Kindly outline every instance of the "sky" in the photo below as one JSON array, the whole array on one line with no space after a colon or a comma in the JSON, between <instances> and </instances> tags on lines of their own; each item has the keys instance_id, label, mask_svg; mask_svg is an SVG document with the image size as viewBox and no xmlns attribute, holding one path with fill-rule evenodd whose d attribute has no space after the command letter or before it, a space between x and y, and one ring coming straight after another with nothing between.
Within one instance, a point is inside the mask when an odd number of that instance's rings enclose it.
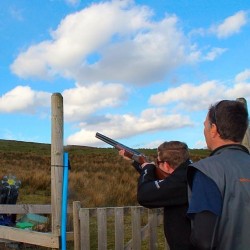
<instances>
[{"instance_id":1,"label":"sky","mask_svg":"<svg viewBox=\"0 0 250 250\"><path fill-rule=\"evenodd\" d=\"M179 140L187 143L190 148L206 148L203 132L203 123L210 105L222 99L235 99L243 96L250 104L250 11L249 0L194 0L159 0L155 1L143 0L134 1L130 0L96 1L78 0L0 0L0 139L44 143L51 143L51 96L55 93L59 93L63 96L64 124L63 140L65 145L78 145L100 147L109 146L95 137L97 131L132 148L154 148L164 141Z\"/></svg>"}]
</instances>

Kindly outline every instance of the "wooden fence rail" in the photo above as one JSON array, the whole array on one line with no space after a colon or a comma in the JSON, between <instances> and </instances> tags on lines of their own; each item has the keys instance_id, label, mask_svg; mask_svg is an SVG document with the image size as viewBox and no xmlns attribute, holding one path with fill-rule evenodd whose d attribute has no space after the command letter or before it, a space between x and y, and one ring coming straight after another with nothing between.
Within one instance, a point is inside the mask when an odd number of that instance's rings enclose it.
<instances>
[{"instance_id":1,"label":"wooden fence rail","mask_svg":"<svg viewBox=\"0 0 250 250\"><path fill-rule=\"evenodd\" d=\"M104 250L112 248L110 249L121 250L128 250L132 249L135 250L144 249L157 250L162 249L166 250L169 249L164 237L162 224L163 218L162 209L147 209L141 206L121 207L89 208L81 208L80 202L73 202L74 238L74 250L88 250L93 249ZM160 233L161 237L157 237ZM159 238L161 238L161 242L159 242Z\"/></svg>"},{"instance_id":2,"label":"wooden fence rail","mask_svg":"<svg viewBox=\"0 0 250 250\"><path fill-rule=\"evenodd\" d=\"M20 229L14 227L4 226L0 226L0 241L8 241L21 242L45 247L50 248L59 248L59 242L58 237L54 235L49 232L46 233ZM0 204L0 214L20 214L18 215L31 213L38 214L44 214L51 215L52 210L51 205L26 204ZM74 236L72 232L67 232L67 241L73 241ZM68 207L68 213L72 213L72 207Z\"/></svg>"},{"instance_id":3,"label":"wooden fence rail","mask_svg":"<svg viewBox=\"0 0 250 250\"><path fill-rule=\"evenodd\" d=\"M162 221L163 221L163 214L162 209L147 209L140 206L118 207L88 208L82 208L79 201L74 201L73 208L68 206L68 213L73 215L73 224L74 232L67 232L67 241L74 241L74 250L88 250L92 249L105 250L109 249L120 250L139 250L143 249L156 250L165 250L169 249L164 237ZM46 233L32 232L4 226L0 226L0 239L4 239L12 241L21 242L52 248L57 248L57 240L53 235ZM38 213L43 214L51 214L51 205L45 205L21 204L19 205L0 205L0 213L5 214L11 213L16 214Z\"/></svg>"}]
</instances>

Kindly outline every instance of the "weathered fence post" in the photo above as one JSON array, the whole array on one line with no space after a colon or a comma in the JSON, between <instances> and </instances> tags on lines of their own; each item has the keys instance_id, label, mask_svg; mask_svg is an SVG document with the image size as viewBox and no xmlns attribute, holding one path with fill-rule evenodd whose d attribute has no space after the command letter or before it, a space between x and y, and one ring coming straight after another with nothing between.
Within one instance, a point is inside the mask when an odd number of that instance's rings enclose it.
<instances>
[{"instance_id":1,"label":"weathered fence post","mask_svg":"<svg viewBox=\"0 0 250 250\"><path fill-rule=\"evenodd\" d=\"M74 201L73 204L73 222L74 238L74 250L80 250L80 226L79 211L81 207L80 201Z\"/></svg>"},{"instance_id":2,"label":"weathered fence post","mask_svg":"<svg viewBox=\"0 0 250 250\"><path fill-rule=\"evenodd\" d=\"M123 250L124 248L124 209L122 207L118 207L114 209L115 219L115 250Z\"/></svg>"},{"instance_id":3,"label":"weathered fence post","mask_svg":"<svg viewBox=\"0 0 250 250\"><path fill-rule=\"evenodd\" d=\"M149 227L149 236L150 234L149 240L150 238L149 245L150 243L149 248L150 250L154 250L157 249L157 229L156 231L157 225L157 211L156 209L154 210L148 210Z\"/></svg>"},{"instance_id":4,"label":"weathered fence post","mask_svg":"<svg viewBox=\"0 0 250 250\"><path fill-rule=\"evenodd\" d=\"M132 224L132 249L141 249L141 218L140 207L133 207L131 208Z\"/></svg>"},{"instance_id":5,"label":"weathered fence post","mask_svg":"<svg viewBox=\"0 0 250 250\"><path fill-rule=\"evenodd\" d=\"M90 213L89 209L80 209L80 210L79 214L81 219L80 226L80 231L81 235L80 238L80 242L81 250L90 250L90 225L89 227L90 219Z\"/></svg>"},{"instance_id":6,"label":"weathered fence post","mask_svg":"<svg viewBox=\"0 0 250 250\"><path fill-rule=\"evenodd\" d=\"M54 93L51 98L51 105L52 109L51 120L51 129L52 127L51 136L51 195L52 217L52 234L57 236L61 236L61 214L62 192L62 187L63 165L63 96L59 93Z\"/></svg>"},{"instance_id":7,"label":"weathered fence post","mask_svg":"<svg viewBox=\"0 0 250 250\"><path fill-rule=\"evenodd\" d=\"M107 213L106 208L97 208L97 215L98 233L98 250L106 250L107 248Z\"/></svg>"},{"instance_id":8,"label":"weathered fence post","mask_svg":"<svg viewBox=\"0 0 250 250\"><path fill-rule=\"evenodd\" d=\"M248 128L243 139L242 144L243 145L250 151L250 127L248 127ZM243 103L244 103L244 104L247 110L247 102L245 98L241 97L242 98L237 98L237 101L239 101Z\"/></svg>"}]
</instances>

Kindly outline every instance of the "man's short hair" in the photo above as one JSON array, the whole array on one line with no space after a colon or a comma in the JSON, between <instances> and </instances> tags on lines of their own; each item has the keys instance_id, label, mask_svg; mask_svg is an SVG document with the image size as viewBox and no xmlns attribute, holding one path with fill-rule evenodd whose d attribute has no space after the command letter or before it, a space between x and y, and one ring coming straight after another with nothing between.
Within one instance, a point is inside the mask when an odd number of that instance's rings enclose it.
<instances>
[{"instance_id":1,"label":"man's short hair","mask_svg":"<svg viewBox=\"0 0 250 250\"><path fill-rule=\"evenodd\" d=\"M218 133L219 133L221 138L225 140L232 140L230 141L241 143L244 137L246 131L248 127L248 112L246 106L241 102L233 100L223 100L213 105L211 105L208 112L208 118L210 122L216 125Z\"/></svg>"},{"instance_id":2,"label":"man's short hair","mask_svg":"<svg viewBox=\"0 0 250 250\"><path fill-rule=\"evenodd\" d=\"M189 158L189 150L187 144L183 142L177 141L169 141L163 143L157 148L159 155L160 160L168 162L171 167L175 169L176 168L181 164L188 160Z\"/></svg>"}]
</instances>

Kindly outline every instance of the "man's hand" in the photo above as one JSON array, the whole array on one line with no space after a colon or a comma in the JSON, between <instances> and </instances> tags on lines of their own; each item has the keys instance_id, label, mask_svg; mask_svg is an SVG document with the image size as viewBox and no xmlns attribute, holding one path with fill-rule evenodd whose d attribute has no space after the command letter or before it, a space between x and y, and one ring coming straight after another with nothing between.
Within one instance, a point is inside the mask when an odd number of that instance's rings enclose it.
<instances>
[{"instance_id":1,"label":"man's hand","mask_svg":"<svg viewBox=\"0 0 250 250\"><path fill-rule=\"evenodd\" d=\"M133 159L133 156L132 159L130 157L126 156L126 151L125 149L121 149L120 151L119 149L119 155L123 157L126 160L135 161L139 163L141 168L145 167L147 164L151 164L155 165L155 162L151 161L153 162L147 162L146 158L144 158L146 157L142 155L138 157L136 158L138 159Z\"/></svg>"},{"instance_id":2,"label":"man's hand","mask_svg":"<svg viewBox=\"0 0 250 250\"><path fill-rule=\"evenodd\" d=\"M132 159L126 156L125 155L125 151L126 150L123 149L119 150L119 155L121 156L126 160L130 160L131 162Z\"/></svg>"}]
</instances>

